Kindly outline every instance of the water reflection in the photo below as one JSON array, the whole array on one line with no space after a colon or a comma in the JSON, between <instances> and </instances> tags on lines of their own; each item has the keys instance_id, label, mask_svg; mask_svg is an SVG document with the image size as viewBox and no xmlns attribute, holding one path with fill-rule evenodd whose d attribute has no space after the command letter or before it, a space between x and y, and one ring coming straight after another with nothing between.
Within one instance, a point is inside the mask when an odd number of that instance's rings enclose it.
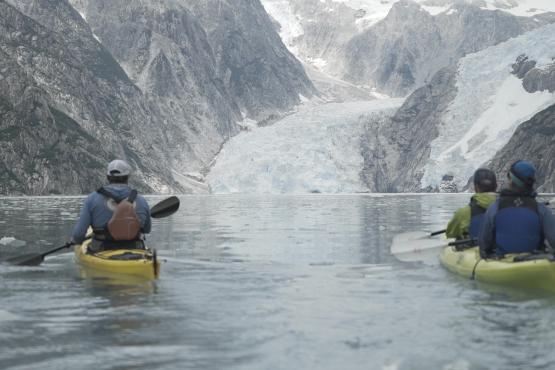
<instances>
[{"instance_id":1,"label":"water reflection","mask_svg":"<svg viewBox=\"0 0 555 370\"><path fill-rule=\"evenodd\" d=\"M149 283L87 275L74 266L72 253L49 256L41 267L27 268L0 265L0 369L187 369L286 369L307 368L330 369L542 369L555 364L555 354L548 348L555 339L550 323L555 319L553 298L495 290L448 273L438 265L427 266L417 262L403 263L390 256L389 249L393 236L404 231L442 229L454 210L467 202L468 195L384 196L379 195L333 196L314 195L308 196L181 196L181 210L171 218L156 220L147 244L158 249L161 257L166 260L159 281ZM22 249L0 246L1 255L48 249L67 240L83 198L0 198L0 236L12 236L27 243ZM152 205L163 197L148 197Z\"/></svg>"}]
</instances>

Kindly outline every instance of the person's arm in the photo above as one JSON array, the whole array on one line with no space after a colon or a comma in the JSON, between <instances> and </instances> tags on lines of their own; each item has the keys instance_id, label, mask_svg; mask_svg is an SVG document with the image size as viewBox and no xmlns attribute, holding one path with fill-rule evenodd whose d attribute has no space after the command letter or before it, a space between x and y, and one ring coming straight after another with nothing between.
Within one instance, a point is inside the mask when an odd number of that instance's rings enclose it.
<instances>
[{"instance_id":1,"label":"person's arm","mask_svg":"<svg viewBox=\"0 0 555 370\"><path fill-rule=\"evenodd\" d=\"M447 238L463 238L468 232L470 221L470 217L471 215L469 206L467 206L457 210L452 218L449 222L446 229L446 234Z\"/></svg>"},{"instance_id":2,"label":"person's arm","mask_svg":"<svg viewBox=\"0 0 555 370\"><path fill-rule=\"evenodd\" d=\"M549 208L542 204L538 204L538 210L540 214L542 221L542 227L545 238L551 248L555 248L555 218L553 214Z\"/></svg>"},{"instance_id":3,"label":"person's arm","mask_svg":"<svg viewBox=\"0 0 555 370\"><path fill-rule=\"evenodd\" d=\"M91 214L92 195L90 195L85 201L80 213L79 219L77 223L74 227L72 234L72 238L71 241L75 243L82 243L85 239L88 228L91 224L92 221Z\"/></svg>"},{"instance_id":4,"label":"person's arm","mask_svg":"<svg viewBox=\"0 0 555 370\"><path fill-rule=\"evenodd\" d=\"M498 207L498 202L495 202L487 209L481 229L479 235L478 242L480 250L480 255L484 258L488 256L493 253L495 245L494 236L495 231L495 227L494 222Z\"/></svg>"},{"instance_id":5,"label":"person's arm","mask_svg":"<svg viewBox=\"0 0 555 370\"><path fill-rule=\"evenodd\" d=\"M141 222L141 232L147 234L145 233L150 233L151 229L151 223L150 208L146 200L144 197L137 197L137 207L136 212Z\"/></svg>"}]
</instances>

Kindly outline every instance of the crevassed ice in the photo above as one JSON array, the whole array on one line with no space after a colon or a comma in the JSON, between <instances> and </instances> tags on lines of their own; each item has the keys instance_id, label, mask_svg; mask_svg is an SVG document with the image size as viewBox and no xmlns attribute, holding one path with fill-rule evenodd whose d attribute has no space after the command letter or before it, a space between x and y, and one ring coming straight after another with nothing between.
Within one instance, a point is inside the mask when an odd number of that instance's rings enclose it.
<instances>
[{"instance_id":1,"label":"crevassed ice","mask_svg":"<svg viewBox=\"0 0 555 370\"><path fill-rule=\"evenodd\" d=\"M334 193L350 193L368 191L366 187L359 177L363 164L360 147L360 143L364 122L362 117L374 114L390 114L401 105L403 99L389 99L362 102L334 103L316 106L301 106L299 111L268 127L258 128L238 135L225 144L207 178L209 184L213 193L307 193L311 192Z\"/></svg>"},{"instance_id":2,"label":"crevassed ice","mask_svg":"<svg viewBox=\"0 0 555 370\"><path fill-rule=\"evenodd\" d=\"M477 53L469 55L459 62L457 82L457 95L442 118L438 137L432 141L430 159L424 168L425 172L421 182L422 187L437 186L443 175L450 172L455 174L455 180L458 185L464 185L475 169L489 160L507 143L519 124L526 121L536 113L552 105L555 99L555 94L545 91L532 94L526 92L522 86L522 82L511 74L511 66L519 55L525 54L531 59L538 61L540 66L550 63L555 55L555 25L549 25Z\"/></svg>"}]
</instances>

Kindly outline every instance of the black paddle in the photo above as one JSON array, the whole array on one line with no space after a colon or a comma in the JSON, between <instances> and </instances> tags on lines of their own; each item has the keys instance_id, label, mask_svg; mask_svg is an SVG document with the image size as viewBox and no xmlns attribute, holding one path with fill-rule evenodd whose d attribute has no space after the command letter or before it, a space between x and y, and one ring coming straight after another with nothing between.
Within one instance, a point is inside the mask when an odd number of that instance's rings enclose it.
<instances>
[{"instance_id":1,"label":"black paddle","mask_svg":"<svg viewBox=\"0 0 555 370\"><path fill-rule=\"evenodd\" d=\"M14 265L23 266L36 266L41 264L46 256L67 248L71 247L74 243L69 242L61 246L39 254L28 254L7 259L4 262ZM162 218L167 217L175 213L179 209L180 201L175 195L158 203L151 208L151 218Z\"/></svg>"},{"instance_id":2,"label":"black paddle","mask_svg":"<svg viewBox=\"0 0 555 370\"><path fill-rule=\"evenodd\" d=\"M180 201L176 196L172 196L158 203L151 208L151 218L162 218L167 217L175 213L179 209Z\"/></svg>"},{"instance_id":3,"label":"black paddle","mask_svg":"<svg viewBox=\"0 0 555 370\"><path fill-rule=\"evenodd\" d=\"M430 233L430 236L433 236L440 235L446 232L448 230L444 229L442 230L441 230Z\"/></svg>"},{"instance_id":4,"label":"black paddle","mask_svg":"<svg viewBox=\"0 0 555 370\"><path fill-rule=\"evenodd\" d=\"M57 252L57 251L71 247L74 243L69 242L61 246L48 251L41 254L27 254L20 256L14 257L7 259L3 262L14 265L23 266L37 266L41 264L44 260L45 256Z\"/></svg>"}]
</instances>

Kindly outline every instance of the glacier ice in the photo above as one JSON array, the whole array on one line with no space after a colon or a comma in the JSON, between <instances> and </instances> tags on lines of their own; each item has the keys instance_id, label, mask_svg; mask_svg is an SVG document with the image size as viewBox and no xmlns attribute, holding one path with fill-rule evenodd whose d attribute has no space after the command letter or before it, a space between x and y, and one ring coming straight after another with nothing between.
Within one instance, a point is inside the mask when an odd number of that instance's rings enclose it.
<instances>
[{"instance_id":1,"label":"glacier ice","mask_svg":"<svg viewBox=\"0 0 555 370\"><path fill-rule=\"evenodd\" d=\"M237 135L224 145L207 177L212 193L308 193L312 192L331 193L345 193L364 192L368 189L359 177L364 162L360 152L360 141L364 126L364 117L374 114L392 114L402 103L402 99L383 99L370 101L313 105L307 104L300 107L298 112L284 118L271 126L255 128Z\"/></svg>"}]
</instances>

